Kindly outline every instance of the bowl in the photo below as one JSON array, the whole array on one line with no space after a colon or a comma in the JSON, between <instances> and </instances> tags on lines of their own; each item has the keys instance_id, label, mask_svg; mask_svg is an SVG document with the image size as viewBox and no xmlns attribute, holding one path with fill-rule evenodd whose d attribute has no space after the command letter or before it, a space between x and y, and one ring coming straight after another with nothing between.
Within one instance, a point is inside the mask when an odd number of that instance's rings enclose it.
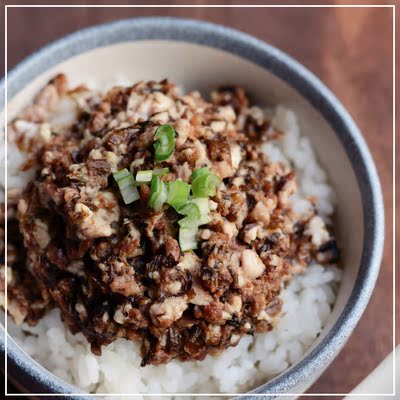
<instances>
[{"instance_id":1,"label":"bowl","mask_svg":"<svg viewBox=\"0 0 400 400\"><path fill-rule=\"evenodd\" d=\"M337 212L336 219L337 237L342 246L343 279L334 308L327 325L318 338L300 361L274 379L255 389L252 394L257 396L279 393L291 395L303 393L333 360L352 332L367 304L375 284L380 265L384 236L383 204L380 185L375 166L362 135L350 115L327 87L307 69L281 51L244 33L209 23L182 19L156 17L124 20L82 30L50 44L26 59L8 74L7 90L8 100L8 118L12 118L32 97L35 92L57 72L65 72L73 83L97 81L104 84L126 78L133 82L143 79L169 79L183 84L185 90L196 89L206 92L217 85L233 83L245 86L255 103L282 103L297 112L302 130L311 140L321 163L326 170L337 193ZM12 341L8 339L8 374L26 391L33 393L79 393L79 390L59 379L36 363ZM0 345L4 354L4 330ZM4 90L4 79L0 86ZM5 105L2 98L1 109Z\"/></svg>"}]
</instances>

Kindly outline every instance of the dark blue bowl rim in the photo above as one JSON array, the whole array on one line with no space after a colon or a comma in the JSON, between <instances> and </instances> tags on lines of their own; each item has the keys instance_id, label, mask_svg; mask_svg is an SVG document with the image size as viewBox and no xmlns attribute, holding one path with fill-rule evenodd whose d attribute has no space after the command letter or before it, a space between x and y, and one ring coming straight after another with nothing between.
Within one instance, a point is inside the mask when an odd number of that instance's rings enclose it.
<instances>
[{"instance_id":1,"label":"dark blue bowl rim","mask_svg":"<svg viewBox=\"0 0 400 400\"><path fill-rule=\"evenodd\" d=\"M73 56L98 47L126 41L151 40L173 40L199 44L220 49L242 57L268 70L292 86L315 107L332 127L346 151L356 176L361 194L362 200L364 227L364 236L362 256L358 275L350 297L340 316L326 336L304 359L276 378L251 392L257 394L289 393L305 384L311 375L319 375L346 341L356 325L369 301L379 271L384 239L384 210L380 183L373 160L361 133L352 118L332 92L311 72L285 53L266 43L242 32L207 22L169 17L151 17L121 20L91 27L66 36L44 47L24 60L8 73L8 99L13 96L39 74L53 66ZM25 354L12 340L8 340L8 362L22 373L32 377L43 387L43 393L83 393L74 387L55 377ZM0 336L0 348L4 355L4 330ZM4 77L0 82L0 90L5 91ZM4 95L0 102L0 109L4 108ZM242 398L255 398L243 395Z\"/></svg>"}]
</instances>

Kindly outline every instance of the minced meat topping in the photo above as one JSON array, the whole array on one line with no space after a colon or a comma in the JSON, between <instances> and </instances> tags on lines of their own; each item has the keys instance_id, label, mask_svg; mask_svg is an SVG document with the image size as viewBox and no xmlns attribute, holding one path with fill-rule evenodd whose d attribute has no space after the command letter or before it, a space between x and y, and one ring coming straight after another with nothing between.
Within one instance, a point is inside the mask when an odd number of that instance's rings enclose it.
<instances>
[{"instance_id":1,"label":"minced meat topping","mask_svg":"<svg viewBox=\"0 0 400 400\"><path fill-rule=\"evenodd\" d=\"M270 161L260 148L261 143L281 135L256 107L251 107L246 93L240 87L225 87L213 92L209 103L197 92L181 96L176 85L167 82L141 82L131 87L115 87L103 94L80 87L70 91L66 77L58 75L39 93L34 102L10 125L20 149L30 153L25 168L34 168L36 172L16 203L10 202L12 221L19 223L9 241L9 255L18 245L24 249L9 258L9 310L17 322L34 323L51 308L59 307L62 319L73 333L83 332L95 354L101 354L101 347L121 338L141 342L142 366L166 363L173 359L198 360L237 344L242 336L271 330L277 322L282 304L279 294L283 285L313 259L327 264L338 258L335 240L322 219L315 213L306 217L297 215L291 210L290 197L296 190L296 175L287 165ZM209 197L209 223L200 226L197 235L198 249L182 252L179 241L179 212L165 203L159 212L149 206L150 186L144 183L138 187L140 199L130 204L125 204L113 174L125 168L135 176L138 171L168 168L168 172L161 178L164 183L180 180L190 182L191 173L205 166L221 180L214 195ZM157 127L169 123L175 130L175 148L168 160L156 162L154 154L154 137ZM75 107L67 112L74 122L59 128L62 117L54 111L68 101ZM21 121L38 126L37 134L28 138L17 132Z\"/></svg>"}]
</instances>

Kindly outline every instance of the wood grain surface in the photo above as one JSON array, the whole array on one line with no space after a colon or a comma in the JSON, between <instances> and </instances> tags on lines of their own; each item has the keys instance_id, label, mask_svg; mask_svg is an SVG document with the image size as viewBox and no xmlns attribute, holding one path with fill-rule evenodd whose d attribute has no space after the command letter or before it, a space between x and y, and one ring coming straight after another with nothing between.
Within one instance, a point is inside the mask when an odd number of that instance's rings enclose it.
<instances>
[{"instance_id":1,"label":"wood grain surface","mask_svg":"<svg viewBox=\"0 0 400 400\"><path fill-rule=\"evenodd\" d=\"M309 391L311 393L345 393L351 390L379 364L392 349L392 271L393 267L392 248L392 212L393 208L392 189L392 8L266 8L262 9L236 8L161 8L66 8L62 9L42 8L37 9L17 8L8 9L8 69L12 68L25 57L49 42L73 31L92 25L129 17L158 15L184 17L210 21L245 31L280 48L304 64L328 85L348 109L361 129L376 162L384 194L386 222L386 235L383 261L376 288L367 309L349 341L336 359ZM325 1L324 4L347 4L356 2ZM375 1L380 4L394 4L394 2ZM0 19L2 24L4 20L4 7ZM220 0L219 4L236 4ZM0 68L4 66L4 59L0 59ZM301 2L289 1L284 3L301 4ZM96 1L96 5L111 3ZM399 307L400 299L398 295L396 301ZM397 21L400 16L397 9Z\"/></svg>"}]
</instances>

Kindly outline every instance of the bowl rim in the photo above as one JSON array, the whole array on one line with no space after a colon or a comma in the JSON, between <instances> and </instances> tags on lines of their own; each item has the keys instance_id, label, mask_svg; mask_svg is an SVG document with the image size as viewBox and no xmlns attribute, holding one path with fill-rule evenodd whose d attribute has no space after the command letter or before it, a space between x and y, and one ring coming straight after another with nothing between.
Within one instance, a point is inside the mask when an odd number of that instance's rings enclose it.
<instances>
[{"instance_id":1,"label":"bowl rim","mask_svg":"<svg viewBox=\"0 0 400 400\"><path fill-rule=\"evenodd\" d=\"M306 382L310 376L319 375L333 359L339 349L344 345L360 318L369 301L379 271L383 248L384 234L384 209L380 182L374 162L364 139L356 124L344 107L329 89L312 73L305 67L282 51L250 35L234 29L204 21L171 17L141 17L119 20L86 28L63 37L45 46L22 61L8 73L7 96L12 97L38 75L53 66L83 52L103 46L131 41L154 40L168 40L198 44L226 51L252 62L276 75L300 93L313 107L317 109L332 128L342 144L354 170L361 195L363 212L364 236L361 261L357 277L351 294L342 312L330 330L320 343L299 362L272 380L251 391L252 394L260 394L289 393ZM8 362L21 373L39 383L44 389L43 393L84 393L84 392L58 378L34 361L11 339L8 343ZM4 330L0 332L0 349L4 355ZM5 78L0 81L0 90L5 91ZM0 101L0 110L4 109L4 97ZM255 398L243 394L241 398Z\"/></svg>"}]
</instances>

